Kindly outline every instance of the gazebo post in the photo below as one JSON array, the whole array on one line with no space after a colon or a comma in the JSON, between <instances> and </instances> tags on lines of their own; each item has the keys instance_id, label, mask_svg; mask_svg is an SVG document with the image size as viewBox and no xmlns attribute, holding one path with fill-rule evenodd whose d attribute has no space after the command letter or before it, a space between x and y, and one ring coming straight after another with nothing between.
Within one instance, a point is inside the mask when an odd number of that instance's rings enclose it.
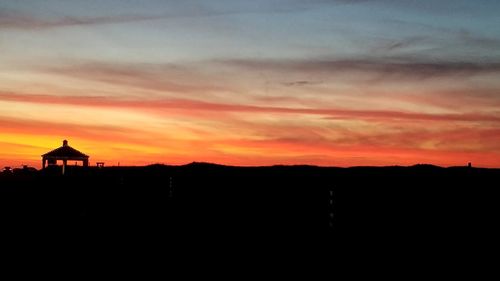
<instances>
[{"instance_id":1,"label":"gazebo post","mask_svg":"<svg viewBox=\"0 0 500 281\"><path fill-rule=\"evenodd\" d=\"M64 176L66 168L67 164L67 160L65 159L64 158L63 163L62 173Z\"/></svg>"},{"instance_id":2,"label":"gazebo post","mask_svg":"<svg viewBox=\"0 0 500 281\"><path fill-rule=\"evenodd\" d=\"M45 169L46 164L46 160L47 161L45 157L43 157L42 160L42 169Z\"/></svg>"}]
</instances>

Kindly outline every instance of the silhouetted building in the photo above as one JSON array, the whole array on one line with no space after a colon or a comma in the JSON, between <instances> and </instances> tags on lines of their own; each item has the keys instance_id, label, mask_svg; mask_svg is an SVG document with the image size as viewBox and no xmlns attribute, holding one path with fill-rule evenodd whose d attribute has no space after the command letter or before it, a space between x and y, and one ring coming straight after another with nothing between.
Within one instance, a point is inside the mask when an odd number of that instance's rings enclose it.
<instances>
[{"instance_id":1,"label":"silhouetted building","mask_svg":"<svg viewBox=\"0 0 500 281\"><path fill-rule=\"evenodd\" d=\"M47 164L49 165L57 165L57 161L60 160L63 162L63 175L65 172L68 160L73 161L82 161L84 167L88 167L88 162L89 156L69 146L67 140L63 140L63 146L62 146L47 153L42 155L42 168L45 168Z\"/></svg>"},{"instance_id":2,"label":"silhouetted building","mask_svg":"<svg viewBox=\"0 0 500 281\"><path fill-rule=\"evenodd\" d=\"M38 170L37 169L33 167L29 167L28 165L22 165L22 168L15 168L12 170L14 174L27 174L34 173Z\"/></svg>"}]
</instances>

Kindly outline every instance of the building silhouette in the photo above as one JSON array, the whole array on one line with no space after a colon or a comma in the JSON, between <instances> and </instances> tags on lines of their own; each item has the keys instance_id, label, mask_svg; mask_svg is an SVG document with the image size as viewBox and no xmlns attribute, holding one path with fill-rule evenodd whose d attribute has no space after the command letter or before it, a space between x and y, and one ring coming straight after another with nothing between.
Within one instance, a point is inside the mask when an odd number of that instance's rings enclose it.
<instances>
[{"instance_id":1,"label":"building silhouette","mask_svg":"<svg viewBox=\"0 0 500 281\"><path fill-rule=\"evenodd\" d=\"M47 153L42 155L42 170L47 166L57 165L57 161L62 161L63 165L62 173L64 174L66 170L67 162L68 160L73 161L81 161L84 167L88 167L89 161L88 163L89 156L75 149L68 145L68 141L64 140L62 146Z\"/></svg>"}]
</instances>

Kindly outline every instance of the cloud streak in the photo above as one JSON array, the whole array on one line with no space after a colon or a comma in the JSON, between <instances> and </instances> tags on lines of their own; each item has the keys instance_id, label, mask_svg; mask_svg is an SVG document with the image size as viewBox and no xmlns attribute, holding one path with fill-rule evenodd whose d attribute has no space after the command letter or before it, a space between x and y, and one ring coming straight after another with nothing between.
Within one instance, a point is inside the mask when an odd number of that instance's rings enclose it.
<instances>
[{"instance_id":1,"label":"cloud streak","mask_svg":"<svg viewBox=\"0 0 500 281\"><path fill-rule=\"evenodd\" d=\"M496 123L500 122L500 116L475 113L451 114L433 114L413 112L386 111L376 110L356 110L333 108L296 108L265 106L222 103L209 102L184 99L131 100L127 100L105 97L67 97L44 95L26 95L20 94L0 93L0 100L36 103L57 104L83 106L111 107L132 108L148 110L159 110L162 112L172 109L183 111L204 111L221 112L244 113L259 113L292 114L319 115L329 119L356 119L372 121L384 121L396 120L419 121L447 121L470 122L492 122Z\"/></svg>"},{"instance_id":2,"label":"cloud streak","mask_svg":"<svg viewBox=\"0 0 500 281\"><path fill-rule=\"evenodd\" d=\"M66 16L54 18L46 18L38 16L34 14L25 13L13 10L0 10L0 29L38 30L76 26L83 26L126 23L183 18L194 18L220 16L243 14L264 14L287 13L300 12L329 2L327 1L318 0L312 1L288 1L287 5L283 5L282 1L269 1L267 0L256 3L249 2L245 3L238 3L234 5L224 5L220 6L208 3L171 3L167 6L152 7L151 10L156 12L149 14L125 14L98 16ZM171 7L167 11L166 7Z\"/></svg>"},{"instance_id":3,"label":"cloud streak","mask_svg":"<svg viewBox=\"0 0 500 281\"><path fill-rule=\"evenodd\" d=\"M187 65L174 64L166 63L162 64L140 63L113 63L91 62L71 62L64 64L37 67L43 73L49 73L72 78L76 78L84 80L101 82L124 87L159 91L164 92L172 92L188 94L193 93L207 93L216 91L220 92L230 90L230 85L224 85L217 83L208 75L203 73L200 69Z\"/></svg>"},{"instance_id":4,"label":"cloud streak","mask_svg":"<svg viewBox=\"0 0 500 281\"><path fill-rule=\"evenodd\" d=\"M222 59L206 61L180 63L124 63L73 61L60 62L53 65L34 66L40 73L57 75L62 77L109 84L122 89L125 95L138 90L154 91L159 95L186 94L189 98L206 100L217 96L230 98L235 95L249 102L255 99L256 90L264 88L266 92L275 88L284 87L298 91L304 91L309 89L308 96L319 94L327 95L337 82L350 83L352 88L362 86L379 94L381 93L372 86L387 83L417 83L430 81L449 80L455 81L453 87L461 83L462 89L455 90L456 93L461 92L451 103L459 101L466 93L468 87L464 82L470 78L500 74L500 62L475 62L429 61L407 57L383 60L379 59L345 59L341 60L327 59L283 59L279 60L247 59ZM495 94L488 97L466 97L472 105L483 100L495 102ZM439 100L439 98L426 95L430 99L421 98L422 104L428 104L429 100ZM423 84L413 84L415 91L427 91L420 88ZM396 99L409 99L403 93L399 97L392 95ZM265 84L262 77L255 74L266 73ZM476 87L473 92L485 92ZM344 95L348 95L350 89L346 89ZM495 91L495 86L488 86ZM441 90L435 90L437 95ZM453 90L446 90L449 94Z\"/></svg>"},{"instance_id":5,"label":"cloud streak","mask_svg":"<svg viewBox=\"0 0 500 281\"><path fill-rule=\"evenodd\" d=\"M365 73L385 77L413 79L424 79L437 78L449 76L471 76L475 75L496 73L500 72L500 62L477 62L443 61L428 61L407 57L406 58L368 59L344 59L340 60L330 59L286 60L234 59L214 61L217 63L228 66L257 71L268 70L284 73L293 72L339 74L349 72L354 72Z\"/></svg>"},{"instance_id":6,"label":"cloud streak","mask_svg":"<svg viewBox=\"0 0 500 281\"><path fill-rule=\"evenodd\" d=\"M13 11L0 11L0 29L14 29L29 30L46 29L63 27L93 25L112 24L134 22L165 19L164 18L170 17L166 15L120 15L110 16L88 17L82 17L68 16L52 19L48 19L34 16L34 15L25 14Z\"/></svg>"}]
</instances>

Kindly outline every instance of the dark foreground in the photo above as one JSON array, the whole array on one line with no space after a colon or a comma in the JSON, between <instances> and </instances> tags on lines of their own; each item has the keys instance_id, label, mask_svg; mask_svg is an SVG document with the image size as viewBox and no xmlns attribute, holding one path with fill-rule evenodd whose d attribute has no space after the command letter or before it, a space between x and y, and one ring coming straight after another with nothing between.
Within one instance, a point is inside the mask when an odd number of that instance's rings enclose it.
<instances>
[{"instance_id":1,"label":"dark foreground","mask_svg":"<svg viewBox=\"0 0 500 281\"><path fill-rule=\"evenodd\" d=\"M255 239L282 238L329 240L334 243L348 241L367 244L374 243L410 243L415 244L432 242L461 243L469 236L479 237L489 235L496 227L498 209L500 170L459 167L445 168L423 165L408 167L364 168L326 168L307 166L283 166L246 168L199 164L192 164L184 166L111 167L107 168L68 169L67 175L61 176L59 170L29 171L18 171L14 174L0 174L0 216L4 233L20 233L28 236L53 235L64 237L120 239L129 243L140 241L167 241L173 237L188 236L194 239L251 237Z\"/></svg>"}]
</instances>

